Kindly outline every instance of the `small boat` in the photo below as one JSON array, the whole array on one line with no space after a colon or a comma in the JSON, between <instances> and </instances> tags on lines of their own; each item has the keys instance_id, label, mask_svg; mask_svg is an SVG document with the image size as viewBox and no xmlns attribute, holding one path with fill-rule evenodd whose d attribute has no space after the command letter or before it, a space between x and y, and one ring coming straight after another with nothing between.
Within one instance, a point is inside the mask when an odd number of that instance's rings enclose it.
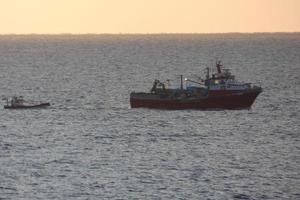
<instances>
[{"instance_id":1,"label":"small boat","mask_svg":"<svg viewBox=\"0 0 300 200\"><path fill-rule=\"evenodd\" d=\"M130 104L132 108L144 108L167 109L175 110L184 109L198 109L202 110L213 109L239 109L250 108L259 94L262 92L262 87L253 85L250 83L245 83L235 80L235 76L231 74L229 69L223 69L220 60L216 64L216 72L210 75L210 69L207 68L206 78L200 81L196 81L188 79L184 80L191 85L183 87L183 78L181 74L181 83L179 88L169 88L169 79L165 83L158 80L154 81L152 89L148 93L144 92L132 92L130 95Z\"/></svg>"},{"instance_id":2,"label":"small boat","mask_svg":"<svg viewBox=\"0 0 300 200\"><path fill-rule=\"evenodd\" d=\"M10 101L7 97L7 105L4 106L5 109L27 109L40 108L44 108L50 106L50 103L46 102L39 102L25 101L22 96L16 97L18 96L15 96L10 99Z\"/></svg>"}]
</instances>

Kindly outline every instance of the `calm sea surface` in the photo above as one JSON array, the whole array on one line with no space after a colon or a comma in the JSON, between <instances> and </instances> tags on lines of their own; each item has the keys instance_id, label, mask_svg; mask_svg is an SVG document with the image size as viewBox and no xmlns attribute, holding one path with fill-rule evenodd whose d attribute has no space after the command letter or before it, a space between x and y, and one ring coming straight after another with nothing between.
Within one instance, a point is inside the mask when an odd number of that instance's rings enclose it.
<instances>
[{"instance_id":1,"label":"calm sea surface","mask_svg":"<svg viewBox=\"0 0 300 200\"><path fill-rule=\"evenodd\" d=\"M300 199L300 33L293 34L233 34L179 35L51 35L0 36L0 98L2 99L0 111L0 199L151 199ZM166 80L171 79L178 83L180 74L193 79L203 75L205 67L212 66L216 59L221 59L226 67L230 68L239 80L260 84L264 90L249 110L198 111L194 110L168 111L130 108L129 95L131 91L149 91L154 79ZM52 104L51 108L38 110L3 110L4 98L13 95L22 95L26 99L48 101Z\"/></svg>"}]
</instances>

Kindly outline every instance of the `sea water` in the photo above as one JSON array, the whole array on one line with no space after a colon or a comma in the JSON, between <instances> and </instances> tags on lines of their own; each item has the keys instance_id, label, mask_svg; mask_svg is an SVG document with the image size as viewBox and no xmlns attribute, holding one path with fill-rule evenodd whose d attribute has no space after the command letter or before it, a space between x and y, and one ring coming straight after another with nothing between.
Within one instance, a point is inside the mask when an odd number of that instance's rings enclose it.
<instances>
[{"instance_id":1,"label":"sea water","mask_svg":"<svg viewBox=\"0 0 300 200\"><path fill-rule=\"evenodd\" d=\"M300 199L300 33L282 34L229 34L119 35L0 35L0 96L2 100L0 112L0 199L260 199ZM263 93L259 95L251 109L210 111L186 110L172 111L130 108L129 95L132 91L149 91L155 78L165 82L168 78L173 86L179 83L180 75L195 80L203 77L205 68L214 66L216 60L222 60L225 68L229 68L238 80L254 83L263 87ZM52 106L48 109L26 110L4 110L5 98L14 95L22 96L26 99L50 102Z\"/></svg>"}]
</instances>

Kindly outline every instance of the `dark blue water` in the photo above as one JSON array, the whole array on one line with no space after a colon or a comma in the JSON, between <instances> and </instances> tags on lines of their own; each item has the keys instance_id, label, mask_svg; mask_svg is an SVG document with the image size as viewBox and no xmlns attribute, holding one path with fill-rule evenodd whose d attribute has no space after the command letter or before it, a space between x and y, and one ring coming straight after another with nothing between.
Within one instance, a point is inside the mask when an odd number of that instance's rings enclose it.
<instances>
[{"instance_id":1,"label":"dark blue water","mask_svg":"<svg viewBox=\"0 0 300 200\"><path fill-rule=\"evenodd\" d=\"M259 199L300 199L300 33L293 34L238 34L172 35L80 35L41 36L37 35L19 36L0 36L0 99L14 95L22 95L25 99L49 101L52 105L49 109L37 110L10 110L0 109L0 199ZM193 78L201 77L205 68L213 65L216 59L221 59L226 67L231 69L239 80L260 84L264 90L250 110L197 111L193 110L175 111L167 111L143 109L131 109L129 103L129 95L131 91L148 91L151 87L154 79L179 81L179 74Z\"/></svg>"}]
</instances>

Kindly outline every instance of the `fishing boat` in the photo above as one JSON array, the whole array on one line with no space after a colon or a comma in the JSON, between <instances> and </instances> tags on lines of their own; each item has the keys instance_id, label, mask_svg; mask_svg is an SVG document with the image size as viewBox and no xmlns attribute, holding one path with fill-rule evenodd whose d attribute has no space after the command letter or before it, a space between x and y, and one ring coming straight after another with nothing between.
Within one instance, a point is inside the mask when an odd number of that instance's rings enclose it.
<instances>
[{"instance_id":1,"label":"fishing boat","mask_svg":"<svg viewBox=\"0 0 300 200\"><path fill-rule=\"evenodd\" d=\"M132 108L144 108L167 109L177 110L182 109L198 109L202 110L211 109L241 109L250 108L259 94L262 92L262 87L242 82L236 80L234 75L232 75L229 69L225 69L219 60L216 64L216 72L210 74L210 69L206 68L206 78L199 81L195 81L190 79L185 78L186 88L183 87L183 76L181 75L180 87L176 88L172 88L168 87L170 81L164 82L155 79L151 90L148 92L132 92L130 95L130 104Z\"/></svg>"},{"instance_id":2,"label":"fishing boat","mask_svg":"<svg viewBox=\"0 0 300 200\"><path fill-rule=\"evenodd\" d=\"M40 108L44 108L50 106L50 103L46 102L41 102L25 101L23 97L22 96L16 97L18 96L15 96L10 99L10 101L7 97L7 105L4 106L5 109L27 109Z\"/></svg>"}]
</instances>

